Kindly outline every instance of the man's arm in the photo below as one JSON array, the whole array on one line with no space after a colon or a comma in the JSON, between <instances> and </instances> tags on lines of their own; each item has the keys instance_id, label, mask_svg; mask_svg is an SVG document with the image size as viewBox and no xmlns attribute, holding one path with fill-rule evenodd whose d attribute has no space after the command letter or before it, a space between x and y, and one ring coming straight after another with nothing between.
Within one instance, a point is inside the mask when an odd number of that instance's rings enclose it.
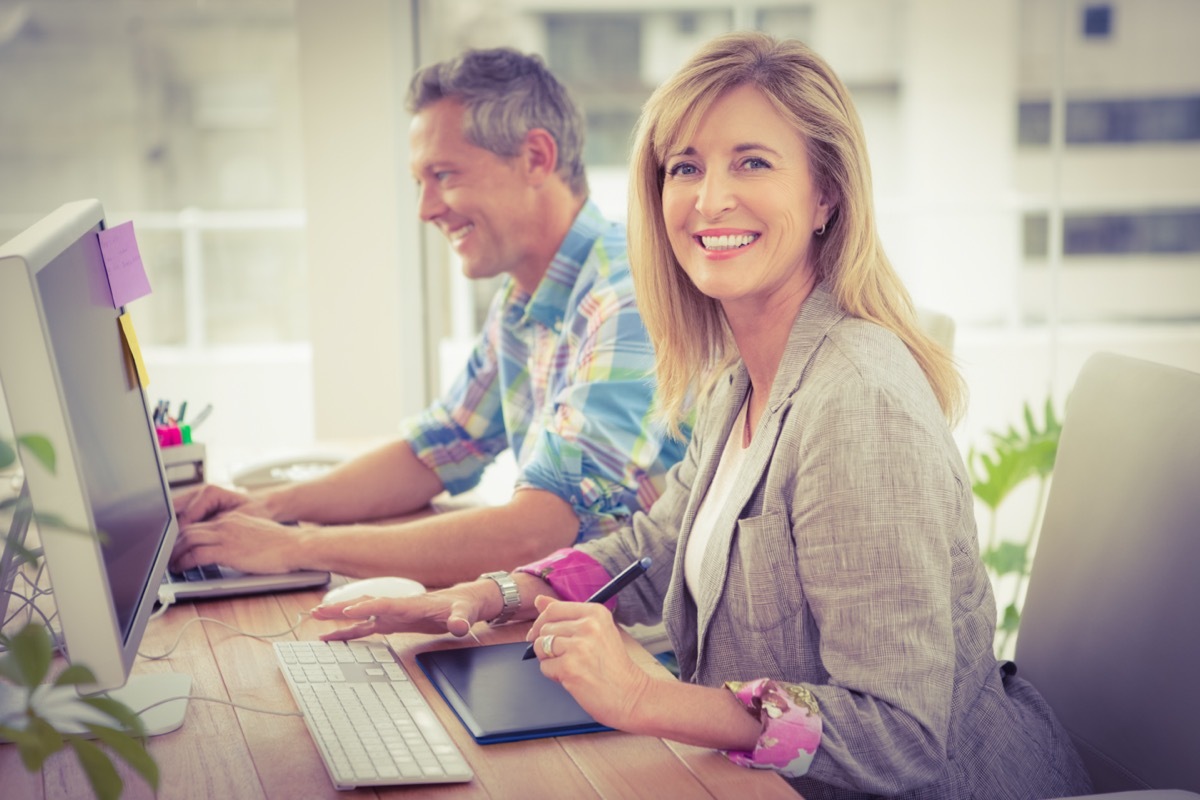
<instances>
[{"instance_id":1,"label":"man's arm","mask_svg":"<svg viewBox=\"0 0 1200 800\"><path fill-rule=\"evenodd\" d=\"M172 565L177 569L205 563L220 563L248 572L274 573L307 568L328 570L353 577L398 575L414 579L432 588L474 579L484 572L510 568L544 556L575 541L580 524L570 504L548 491L522 488L505 505L451 511L397 523L363 523L294 528L235 511L183 528ZM342 499L330 498L331 504L347 507L354 505ZM313 493L319 501L325 490L336 491L327 486Z\"/></svg>"},{"instance_id":2,"label":"man's arm","mask_svg":"<svg viewBox=\"0 0 1200 800\"><path fill-rule=\"evenodd\" d=\"M344 463L318 479L287 485L261 495L260 499L272 519L281 522L303 521L336 525L396 517L425 507L431 499L444 489L437 475L416 457L407 441L400 440L387 444Z\"/></svg>"},{"instance_id":3,"label":"man's arm","mask_svg":"<svg viewBox=\"0 0 1200 800\"><path fill-rule=\"evenodd\" d=\"M509 502L499 506L464 509L433 514L395 525L352 525L297 530L294 568L315 566L351 576L396 575L412 578L434 588L474 579L484 572L513 568L575 543L579 522L569 503L549 492L533 489L517 490Z\"/></svg>"}]
</instances>

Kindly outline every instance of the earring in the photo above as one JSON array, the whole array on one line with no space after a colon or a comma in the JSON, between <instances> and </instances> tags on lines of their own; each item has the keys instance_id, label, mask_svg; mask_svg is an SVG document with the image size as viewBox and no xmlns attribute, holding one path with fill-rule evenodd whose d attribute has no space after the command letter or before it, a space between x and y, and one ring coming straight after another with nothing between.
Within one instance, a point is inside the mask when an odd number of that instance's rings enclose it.
<instances>
[{"instance_id":1,"label":"earring","mask_svg":"<svg viewBox=\"0 0 1200 800\"><path fill-rule=\"evenodd\" d=\"M827 224L822 224L822 226L814 232L814 235L818 237L823 236L826 231Z\"/></svg>"}]
</instances>

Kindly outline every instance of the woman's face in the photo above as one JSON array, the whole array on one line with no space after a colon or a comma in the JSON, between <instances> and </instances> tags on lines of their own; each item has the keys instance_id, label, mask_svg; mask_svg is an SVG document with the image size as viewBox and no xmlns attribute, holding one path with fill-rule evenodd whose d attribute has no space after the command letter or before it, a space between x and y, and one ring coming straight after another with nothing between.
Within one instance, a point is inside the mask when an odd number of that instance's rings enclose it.
<instances>
[{"instance_id":1,"label":"woman's face","mask_svg":"<svg viewBox=\"0 0 1200 800\"><path fill-rule=\"evenodd\" d=\"M779 306L792 296L804 300L813 282L809 251L814 231L827 222L832 208L814 185L804 138L781 116L754 85L744 85L727 92L701 118L691 140L678 142L667 156L662 197L664 217L671 246L680 264L701 293L720 301L728 313L742 310L751 314Z\"/></svg>"}]
</instances>

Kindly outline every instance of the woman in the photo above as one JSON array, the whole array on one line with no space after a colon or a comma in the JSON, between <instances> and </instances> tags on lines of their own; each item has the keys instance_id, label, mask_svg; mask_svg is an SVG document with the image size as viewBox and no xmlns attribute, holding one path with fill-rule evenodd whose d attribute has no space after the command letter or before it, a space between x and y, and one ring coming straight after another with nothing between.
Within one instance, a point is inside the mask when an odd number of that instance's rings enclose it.
<instances>
[{"instance_id":1,"label":"woman","mask_svg":"<svg viewBox=\"0 0 1200 800\"><path fill-rule=\"evenodd\" d=\"M865 141L848 93L826 64L801 43L740 32L711 42L649 99L636 135L631 195L630 244L640 308L655 344L662 415L676 429L698 396L699 414L685 459L670 473L666 494L629 528L516 570L517 600L502 602L504 577L477 581L408 601L377 600L316 610L318 617L363 619L327 639L399 630L449 630L462 636L475 620L539 615L530 632L544 674L563 684L596 719L615 728L716 748L741 765L778 769L808 800L882 795L915 798L1038 798L1083 792L1089 784L1067 736L1033 687L993 658L995 603L979 555L970 484L948 426L962 405L962 386L948 354L917 329L910 299L882 251L874 225ZM661 614L680 664L681 682L656 681L629 660L614 623L654 622ZM653 558L652 570L619 595L614 612L581 601L620 569L643 555Z\"/></svg>"}]
</instances>

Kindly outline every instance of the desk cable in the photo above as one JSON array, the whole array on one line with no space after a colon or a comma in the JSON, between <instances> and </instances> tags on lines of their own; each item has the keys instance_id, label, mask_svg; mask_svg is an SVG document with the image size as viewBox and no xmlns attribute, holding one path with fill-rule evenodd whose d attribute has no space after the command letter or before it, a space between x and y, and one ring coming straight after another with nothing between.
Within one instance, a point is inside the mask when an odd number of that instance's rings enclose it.
<instances>
[{"instance_id":1,"label":"desk cable","mask_svg":"<svg viewBox=\"0 0 1200 800\"><path fill-rule=\"evenodd\" d=\"M285 716L304 717L303 711L285 711L251 706L215 697L190 694L162 699L140 709L134 710L135 714L139 716L149 710L161 705L177 701L201 701L221 704L248 711L269 714L279 716Z\"/></svg>"},{"instance_id":2,"label":"desk cable","mask_svg":"<svg viewBox=\"0 0 1200 800\"><path fill-rule=\"evenodd\" d=\"M175 640L167 650L158 654L150 654L139 651L137 656L153 661L168 658L178 647L186 630L195 623L211 622L233 631L239 635L261 640L266 640L288 635L298 629L310 614L306 612L298 612L296 623L286 630L273 633L251 633L218 619L200 616L190 620L181 627ZM194 700L221 704L244 710L280 716L303 716L303 712L278 710L251 706L216 697L191 694L168 698L165 698L143 708L134 711L138 715L163 704L180 700ZM171 604L163 601L161 606L147 620L152 620L162 615Z\"/></svg>"},{"instance_id":3,"label":"desk cable","mask_svg":"<svg viewBox=\"0 0 1200 800\"><path fill-rule=\"evenodd\" d=\"M151 661L164 659L170 656L178 647L186 630L195 623L210 622L224 627L242 636L262 640L285 636L297 630L310 615L306 612L298 612L297 617L297 622L288 629L274 633L251 633L240 629L235 626L218 619L200 616L190 620L181 627L175 640L167 650L159 654L150 654L138 651L137 655ZM155 611L149 619L151 620L161 615L168 607L165 603L161 608Z\"/></svg>"},{"instance_id":4,"label":"desk cable","mask_svg":"<svg viewBox=\"0 0 1200 800\"><path fill-rule=\"evenodd\" d=\"M159 654L149 654L139 651L137 656L150 660L161 660L169 657L178 647L187 628L196 623L211 622L222 626L240 635L256 639L263 640L285 636L297 630L311 614L307 612L298 612L296 623L286 630L273 633L249 633L221 620L207 617L195 617L184 624L179 631L174 642L167 650ZM135 712L139 715L150 709L166 703L181 700L196 700L217 703L248 711L264 713L280 716L304 716L302 711L283 711L249 706L220 698L196 695L188 695L162 699ZM152 620L162 615L172 603L162 602L161 606L147 620ZM468 634L476 643L481 644L473 630L468 629Z\"/></svg>"},{"instance_id":5,"label":"desk cable","mask_svg":"<svg viewBox=\"0 0 1200 800\"><path fill-rule=\"evenodd\" d=\"M43 579L47 573L44 560L39 560L32 578L25 569L17 569L9 586L0 592L0 609L4 610L3 619L0 619L0 630L7 630L23 617L26 624L34 623L35 616L50 634L54 651L62 653L64 649L60 630L56 626L57 610L46 611L39 605L39 601L53 596L52 588L44 584ZM41 548L37 548L30 552L33 558L40 559L42 552ZM0 643L0 654L7 652L7 648Z\"/></svg>"}]
</instances>

